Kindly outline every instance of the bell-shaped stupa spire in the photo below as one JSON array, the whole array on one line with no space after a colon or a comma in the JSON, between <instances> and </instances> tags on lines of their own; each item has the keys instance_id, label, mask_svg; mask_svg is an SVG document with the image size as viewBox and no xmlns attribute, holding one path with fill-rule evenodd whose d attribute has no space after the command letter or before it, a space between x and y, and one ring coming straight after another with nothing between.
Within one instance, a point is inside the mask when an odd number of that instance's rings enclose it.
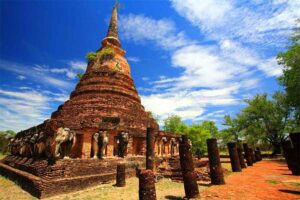
<instances>
[{"instance_id":1,"label":"bell-shaped stupa spire","mask_svg":"<svg viewBox=\"0 0 300 200\"><path fill-rule=\"evenodd\" d=\"M107 34L103 41L107 41L119 47L120 47L120 42L118 38L118 27L117 10L117 3L113 8L112 14L109 25L108 29Z\"/></svg>"}]
</instances>

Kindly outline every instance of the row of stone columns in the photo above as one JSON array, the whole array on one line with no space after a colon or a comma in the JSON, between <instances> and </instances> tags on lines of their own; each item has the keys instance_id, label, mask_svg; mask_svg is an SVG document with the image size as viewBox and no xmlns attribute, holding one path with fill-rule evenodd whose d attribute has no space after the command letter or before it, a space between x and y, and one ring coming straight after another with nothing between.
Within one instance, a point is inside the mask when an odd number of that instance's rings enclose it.
<instances>
[{"instance_id":1,"label":"row of stone columns","mask_svg":"<svg viewBox=\"0 0 300 200\"><path fill-rule=\"evenodd\" d=\"M216 185L225 184L223 172L221 165L220 159L219 152L216 139L208 139L207 141L210 170L211 183ZM243 149L239 147L237 147L237 143L233 142L231 142L227 144L231 165L232 171L235 172L241 172L243 168L247 168L246 164L244 160ZM254 162L256 162L262 160L261 154L259 148L256 149L255 154L253 150L254 149L247 147L249 146L245 143L243 144L245 155L246 160L248 166L252 166Z\"/></svg>"},{"instance_id":2,"label":"row of stone columns","mask_svg":"<svg viewBox=\"0 0 300 200\"><path fill-rule=\"evenodd\" d=\"M298 133L291 133L290 136L291 141L288 140L283 142L282 145L284 156L286 160L289 170L291 170L293 175L300 175L300 132Z\"/></svg>"},{"instance_id":3,"label":"row of stone columns","mask_svg":"<svg viewBox=\"0 0 300 200\"><path fill-rule=\"evenodd\" d=\"M154 148L155 138L154 140L155 133L155 129L149 127L147 130L146 145L147 143L146 162L146 170L142 170L138 172L139 182L139 200L156 200L155 181L155 177L154 173L155 167L155 161ZM187 136L183 135L180 141L179 146L180 161L181 169L183 177L185 193L187 199L196 199L200 197L200 194L197 182L197 175L194 169L193 157L192 152L191 146L188 140ZM216 185L226 184L225 183L223 171L221 164L220 158L219 151L216 139L212 138L213 139L207 139L208 154L211 180L211 184ZM237 144L233 142L227 144L232 168L232 172L238 172L242 171L242 168L246 168L246 163L245 165L242 149L237 147ZM248 166L252 166L254 162L261 160L261 155L259 149L254 152L247 144L243 144L246 159ZM126 185L125 180L125 164L119 164L117 167L117 181L116 186L122 187Z\"/></svg>"}]
</instances>

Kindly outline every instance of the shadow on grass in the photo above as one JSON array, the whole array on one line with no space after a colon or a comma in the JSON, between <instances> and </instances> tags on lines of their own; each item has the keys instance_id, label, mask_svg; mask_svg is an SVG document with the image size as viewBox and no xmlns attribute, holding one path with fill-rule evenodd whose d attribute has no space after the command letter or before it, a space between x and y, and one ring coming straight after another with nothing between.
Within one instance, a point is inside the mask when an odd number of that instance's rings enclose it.
<instances>
[{"instance_id":1,"label":"shadow on grass","mask_svg":"<svg viewBox=\"0 0 300 200\"><path fill-rule=\"evenodd\" d=\"M196 184L200 186L209 187L213 185L210 183L198 183Z\"/></svg>"},{"instance_id":2,"label":"shadow on grass","mask_svg":"<svg viewBox=\"0 0 300 200\"><path fill-rule=\"evenodd\" d=\"M280 174L283 175L290 176L294 176L291 172L290 174L284 173L285 174Z\"/></svg>"},{"instance_id":3,"label":"shadow on grass","mask_svg":"<svg viewBox=\"0 0 300 200\"><path fill-rule=\"evenodd\" d=\"M183 200L183 198L178 196L168 195L164 197L167 199L172 200Z\"/></svg>"},{"instance_id":4,"label":"shadow on grass","mask_svg":"<svg viewBox=\"0 0 300 200\"><path fill-rule=\"evenodd\" d=\"M300 195L300 191L291 190L285 189L279 189L280 193L281 192L292 194Z\"/></svg>"},{"instance_id":5,"label":"shadow on grass","mask_svg":"<svg viewBox=\"0 0 300 200\"><path fill-rule=\"evenodd\" d=\"M289 171L289 169L276 169L279 171Z\"/></svg>"}]
</instances>

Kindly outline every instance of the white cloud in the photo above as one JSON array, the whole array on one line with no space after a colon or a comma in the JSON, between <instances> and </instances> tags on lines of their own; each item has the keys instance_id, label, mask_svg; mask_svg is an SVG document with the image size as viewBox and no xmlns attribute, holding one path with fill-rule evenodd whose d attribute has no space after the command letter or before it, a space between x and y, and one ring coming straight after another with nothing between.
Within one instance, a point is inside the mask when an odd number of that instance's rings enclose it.
<instances>
[{"instance_id":1,"label":"white cloud","mask_svg":"<svg viewBox=\"0 0 300 200\"><path fill-rule=\"evenodd\" d=\"M239 86L234 86L230 88L218 89L204 89L193 91L187 91L169 92L145 96L141 96L143 105L145 105L146 109L151 111L157 115L160 119L164 119L170 115L173 114L179 115L181 117L185 120L191 120L199 118L205 112L205 107L210 106L222 105L222 106L238 104L240 100L235 98L233 94Z\"/></svg>"},{"instance_id":2,"label":"white cloud","mask_svg":"<svg viewBox=\"0 0 300 200\"><path fill-rule=\"evenodd\" d=\"M217 119L220 119L225 117L223 116L227 113L226 112L225 110L216 110L218 111L214 111L212 112L206 113L203 115L197 118L194 118L193 121L196 122L204 120L208 120L217 121Z\"/></svg>"},{"instance_id":3,"label":"white cloud","mask_svg":"<svg viewBox=\"0 0 300 200\"><path fill-rule=\"evenodd\" d=\"M74 60L72 61L68 61L68 65L72 68L70 69L76 70L85 71L87 66L87 63L82 61Z\"/></svg>"},{"instance_id":4,"label":"white cloud","mask_svg":"<svg viewBox=\"0 0 300 200\"><path fill-rule=\"evenodd\" d=\"M143 82L144 81L148 81L149 79L149 77L142 77Z\"/></svg>"},{"instance_id":5,"label":"white cloud","mask_svg":"<svg viewBox=\"0 0 300 200\"><path fill-rule=\"evenodd\" d=\"M25 76L19 75L17 77L18 80L25 80L27 78Z\"/></svg>"},{"instance_id":6,"label":"white cloud","mask_svg":"<svg viewBox=\"0 0 300 200\"><path fill-rule=\"evenodd\" d=\"M31 90L31 88L29 87L23 86L18 88L21 90Z\"/></svg>"},{"instance_id":7,"label":"white cloud","mask_svg":"<svg viewBox=\"0 0 300 200\"><path fill-rule=\"evenodd\" d=\"M41 72L49 72L59 74L65 74L69 79L73 79L77 78L77 73L85 71L87 63L80 61L68 61L67 63L69 66L69 68L50 68L49 66L43 65L35 65L34 69Z\"/></svg>"},{"instance_id":8,"label":"white cloud","mask_svg":"<svg viewBox=\"0 0 300 200\"><path fill-rule=\"evenodd\" d=\"M228 39L238 40L241 42L250 42L257 43L264 45L282 46L284 43L291 29L295 24L295 19L300 18L300 0L262 1L242 2L230 0L208 0L199 2L198 0L171 0L173 8L181 15L202 31L208 38L217 40Z\"/></svg>"},{"instance_id":9,"label":"white cloud","mask_svg":"<svg viewBox=\"0 0 300 200\"><path fill-rule=\"evenodd\" d=\"M194 0L172 0L173 7L181 14L192 22L193 24L198 25L199 23L203 23L205 22L206 27L204 27L205 29L209 28L212 24L216 25L217 24L222 24L224 19L228 13L232 10L233 6L231 1L221 0L215 1L217 0L209 0L198 2L200 1Z\"/></svg>"},{"instance_id":10,"label":"white cloud","mask_svg":"<svg viewBox=\"0 0 300 200\"><path fill-rule=\"evenodd\" d=\"M21 91L16 91L0 89L0 125L0 129L3 130L11 129L17 131L28 128L41 123L49 117L49 112L55 111L50 107L50 102L61 102L67 99L64 93L55 93L47 91L39 91L26 88L25 90L21 88Z\"/></svg>"},{"instance_id":11,"label":"white cloud","mask_svg":"<svg viewBox=\"0 0 300 200\"><path fill-rule=\"evenodd\" d=\"M140 62L140 58L136 57L127 57L127 60L131 62Z\"/></svg>"},{"instance_id":12,"label":"white cloud","mask_svg":"<svg viewBox=\"0 0 300 200\"><path fill-rule=\"evenodd\" d=\"M129 39L135 42L140 43L144 43L148 41L154 42L158 46L162 47L165 49L172 49L176 48L192 43L191 41L187 39L185 33L181 31L180 33L173 22L173 21L166 19L155 20L151 18L146 17L142 15L135 15L132 14L128 15L124 15L120 17L120 30L121 34L120 35L126 39Z\"/></svg>"},{"instance_id":13,"label":"white cloud","mask_svg":"<svg viewBox=\"0 0 300 200\"><path fill-rule=\"evenodd\" d=\"M282 73L282 67L277 64L275 56L274 58L271 58L266 60L262 63L258 65L258 68L263 71L266 75L271 76L280 76Z\"/></svg>"},{"instance_id":14,"label":"white cloud","mask_svg":"<svg viewBox=\"0 0 300 200\"><path fill-rule=\"evenodd\" d=\"M44 71L42 70L41 66L38 65L34 67L29 66L2 60L0 60L0 69L6 70L20 75L25 76L29 79L37 82L44 85L51 85L56 87L65 88L72 88L70 87L74 85L73 84L67 81L55 78L56 77L51 76Z\"/></svg>"},{"instance_id":15,"label":"white cloud","mask_svg":"<svg viewBox=\"0 0 300 200\"><path fill-rule=\"evenodd\" d=\"M180 116L185 120L190 119L200 119L206 109L210 106L221 106L238 104L242 103L242 94L258 86L260 78L253 75L259 70L262 71L268 76L277 76L277 65L272 68L270 62L273 58L263 58L255 51L243 46L240 42L230 39L222 39L210 45L203 45L195 44L187 36L182 37L181 33L172 21L163 19L159 20L152 19L141 15L132 15L122 16L122 33L126 39L132 40L141 44L145 42L150 41L170 52L171 56L171 63L173 67L183 69L183 72L174 77L169 77L164 75L158 76L159 80L151 82L152 88L139 88L139 91L149 92L149 95L142 95L142 101L146 108L156 114L161 120L172 114L176 114ZM233 9L232 5L222 1L222 7L217 8L217 16L222 17L227 14L228 10ZM205 17L211 21L218 20L222 20L210 15ZM207 6L215 6L209 1L204 3ZM170 41L185 41L178 43L170 43ZM210 115L203 115L208 117ZM197 7L195 3L194 7Z\"/></svg>"}]
</instances>

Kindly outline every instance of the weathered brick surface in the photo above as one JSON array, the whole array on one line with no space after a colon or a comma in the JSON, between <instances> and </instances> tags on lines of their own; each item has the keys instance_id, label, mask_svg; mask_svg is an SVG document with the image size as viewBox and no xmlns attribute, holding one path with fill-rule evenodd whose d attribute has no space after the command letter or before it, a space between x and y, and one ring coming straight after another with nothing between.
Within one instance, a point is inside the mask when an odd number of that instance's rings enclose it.
<instances>
[{"instance_id":1,"label":"weathered brick surface","mask_svg":"<svg viewBox=\"0 0 300 200\"><path fill-rule=\"evenodd\" d=\"M115 180L117 166L120 161L124 161L126 166L126 176L129 177L135 176L136 172L135 170L138 165L141 168L145 168L145 157L129 157L124 159L109 159L103 160L85 159L81 159L59 160L52 164L45 160L34 160L30 158L22 158L14 156L8 156L0 162L0 174L18 182L21 186L23 188L28 191L33 195L37 197L46 197L78 190L88 187Z\"/></svg>"},{"instance_id":2,"label":"weathered brick surface","mask_svg":"<svg viewBox=\"0 0 300 200\"><path fill-rule=\"evenodd\" d=\"M152 170L142 170L139 175L139 199L142 200L156 200L155 180L155 177Z\"/></svg>"}]
</instances>

